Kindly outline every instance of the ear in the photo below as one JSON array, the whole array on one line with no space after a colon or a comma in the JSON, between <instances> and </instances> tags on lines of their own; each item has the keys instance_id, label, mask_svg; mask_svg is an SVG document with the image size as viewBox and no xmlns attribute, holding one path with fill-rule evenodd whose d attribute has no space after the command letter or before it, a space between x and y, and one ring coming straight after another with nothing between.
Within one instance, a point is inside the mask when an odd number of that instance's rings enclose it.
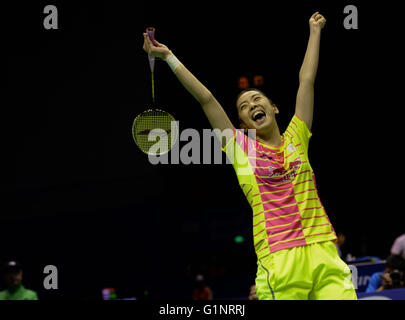
<instances>
[{"instance_id":1,"label":"ear","mask_svg":"<svg viewBox=\"0 0 405 320\"><path fill-rule=\"evenodd\" d=\"M279 110L276 105L277 104L273 104L272 106L275 112L275 114L279 114Z\"/></svg>"}]
</instances>

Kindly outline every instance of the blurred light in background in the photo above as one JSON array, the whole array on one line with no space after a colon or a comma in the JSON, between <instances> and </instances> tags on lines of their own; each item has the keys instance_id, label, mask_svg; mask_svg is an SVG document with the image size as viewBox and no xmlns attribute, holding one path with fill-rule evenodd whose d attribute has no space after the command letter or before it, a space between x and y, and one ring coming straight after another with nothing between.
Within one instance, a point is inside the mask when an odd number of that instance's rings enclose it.
<instances>
[{"instance_id":1,"label":"blurred light in background","mask_svg":"<svg viewBox=\"0 0 405 320\"><path fill-rule=\"evenodd\" d=\"M259 87L263 86L264 82L264 77L261 75L255 75L253 78L253 83L255 87Z\"/></svg>"},{"instance_id":2,"label":"blurred light in background","mask_svg":"<svg viewBox=\"0 0 405 320\"><path fill-rule=\"evenodd\" d=\"M250 84L249 86L249 79L247 77L243 76L242 76L238 78L238 88L240 89L244 89L249 88Z\"/></svg>"},{"instance_id":3,"label":"blurred light in background","mask_svg":"<svg viewBox=\"0 0 405 320\"><path fill-rule=\"evenodd\" d=\"M241 243L245 241L244 237L240 235L239 235L235 237L234 240L235 243Z\"/></svg>"},{"instance_id":4,"label":"blurred light in background","mask_svg":"<svg viewBox=\"0 0 405 320\"><path fill-rule=\"evenodd\" d=\"M117 294L115 293L115 289L113 288L106 288L102 289L102 294L103 300L112 300L117 298Z\"/></svg>"},{"instance_id":5,"label":"blurred light in background","mask_svg":"<svg viewBox=\"0 0 405 320\"><path fill-rule=\"evenodd\" d=\"M249 88L251 87L250 82L248 77L244 76L240 76L238 79L238 88L242 90L245 89ZM255 87L262 87L264 84L264 76L262 75L254 75L252 79L254 88Z\"/></svg>"}]
</instances>

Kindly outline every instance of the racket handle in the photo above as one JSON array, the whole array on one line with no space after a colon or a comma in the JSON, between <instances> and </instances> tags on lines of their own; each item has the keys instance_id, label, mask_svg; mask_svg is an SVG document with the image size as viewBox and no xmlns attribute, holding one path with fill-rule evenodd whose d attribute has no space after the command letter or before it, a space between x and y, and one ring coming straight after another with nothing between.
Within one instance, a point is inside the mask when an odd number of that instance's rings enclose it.
<instances>
[{"instance_id":1,"label":"racket handle","mask_svg":"<svg viewBox=\"0 0 405 320\"><path fill-rule=\"evenodd\" d=\"M146 32L148 35L154 46L158 46L157 45L155 38L154 39L155 28L151 27L147 27L149 28L146 28Z\"/></svg>"}]
</instances>

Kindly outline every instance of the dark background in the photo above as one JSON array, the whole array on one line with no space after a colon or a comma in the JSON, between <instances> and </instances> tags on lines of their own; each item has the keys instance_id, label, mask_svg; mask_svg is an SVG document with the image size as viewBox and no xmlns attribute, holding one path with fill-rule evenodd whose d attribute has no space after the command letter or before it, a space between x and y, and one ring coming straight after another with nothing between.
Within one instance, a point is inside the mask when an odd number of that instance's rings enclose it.
<instances>
[{"instance_id":1,"label":"dark background","mask_svg":"<svg viewBox=\"0 0 405 320\"><path fill-rule=\"evenodd\" d=\"M2 153L0 259L16 258L25 265L25 286L36 290L42 299L75 298L100 300L102 287L115 286L119 297L158 298L190 298L193 275L204 272L216 298L247 295L255 276L256 261L251 234L251 212L230 165L152 165L132 140L131 127L134 116L151 106L150 72L146 54L142 49L144 29L148 26L155 26L157 40L167 45L176 55L213 93L234 121L238 77L262 74L265 80L264 90L280 109L279 126L283 132L294 112L299 70L303 59L309 34L308 21L313 12L320 11L328 22L322 33L320 59L315 88L315 110L309 154L316 177L321 199L336 230L346 233L347 241L343 251L357 256L372 255L385 259L395 238L404 232L402 201L402 95L403 55L400 20L394 17L401 11L397 4L347 1L329 3L310 1L304 3L259 1L239 2L157 2L132 4L122 1L57 1L43 2L27 1L3 7L3 45L6 52L6 84L1 111ZM184 128L204 129L210 126L198 104L181 85L164 62L157 60L155 68L156 105L172 113ZM44 267L49 264L57 266L59 273L59 290L43 290ZM48 4L56 4L59 14L59 30L45 30L43 7ZM357 5L359 13L359 30L345 30L343 8L349 4ZM235 235L243 235L246 240L241 245L233 242Z\"/></svg>"}]
</instances>

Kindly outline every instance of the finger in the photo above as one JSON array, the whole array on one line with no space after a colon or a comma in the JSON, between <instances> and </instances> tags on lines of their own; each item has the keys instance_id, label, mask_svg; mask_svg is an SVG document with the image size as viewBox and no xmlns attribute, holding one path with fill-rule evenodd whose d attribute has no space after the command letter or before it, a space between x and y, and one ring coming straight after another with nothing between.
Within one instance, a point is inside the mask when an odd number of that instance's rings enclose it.
<instances>
[{"instance_id":1,"label":"finger","mask_svg":"<svg viewBox=\"0 0 405 320\"><path fill-rule=\"evenodd\" d=\"M158 47L159 46L157 41L155 39L153 40L154 41L150 40L151 46L156 47Z\"/></svg>"},{"instance_id":2,"label":"finger","mask_svg":"<svg viewBox=\"0 0 405 320\"><path fill-rule=\"evenodd\" d=\"M318 20L323 18L324 17L320 14L318 14L315 16L315 20Z\"/></svg>"},{"instance_id":3,"label":"finger","mask_svg":"<svg viewBox=\"0 0 405 320\"><path fill-rule=\"evenodd\" d=\"M147 36L144 36L144 47L149 47L149 45L148 41Z\"/></svg>"},{"instance_id":4,"label":"finger","mask_svg":"<svg viewBox=\"0 0 405 320\"><path fill-rule=\"evenodd\" d=\"M144 43L143 48L146 52L150 53L151 47L150 41L148 36L145 36L144 39Z\"/></svg>"},{"instance_id":5,"label":"finger","mask_svg":"<svg viewBox=\"0 0 405 320\"><path fill-rule=\"evenodd\" d=\"M152 42L149 37L147 33L144 33L144 37L146 42L150 45L152 44Z\"/></svg>"},{"instance_id":6,"label":"finger","mask_svg":"<svg viewBox=\"0 0 405 320\"><path fill-rule=\"evenodd\" d=\"M315 12L311 17L311 19L315 19L315 16L320 12Z\"/></svg>"}]
</instances>

